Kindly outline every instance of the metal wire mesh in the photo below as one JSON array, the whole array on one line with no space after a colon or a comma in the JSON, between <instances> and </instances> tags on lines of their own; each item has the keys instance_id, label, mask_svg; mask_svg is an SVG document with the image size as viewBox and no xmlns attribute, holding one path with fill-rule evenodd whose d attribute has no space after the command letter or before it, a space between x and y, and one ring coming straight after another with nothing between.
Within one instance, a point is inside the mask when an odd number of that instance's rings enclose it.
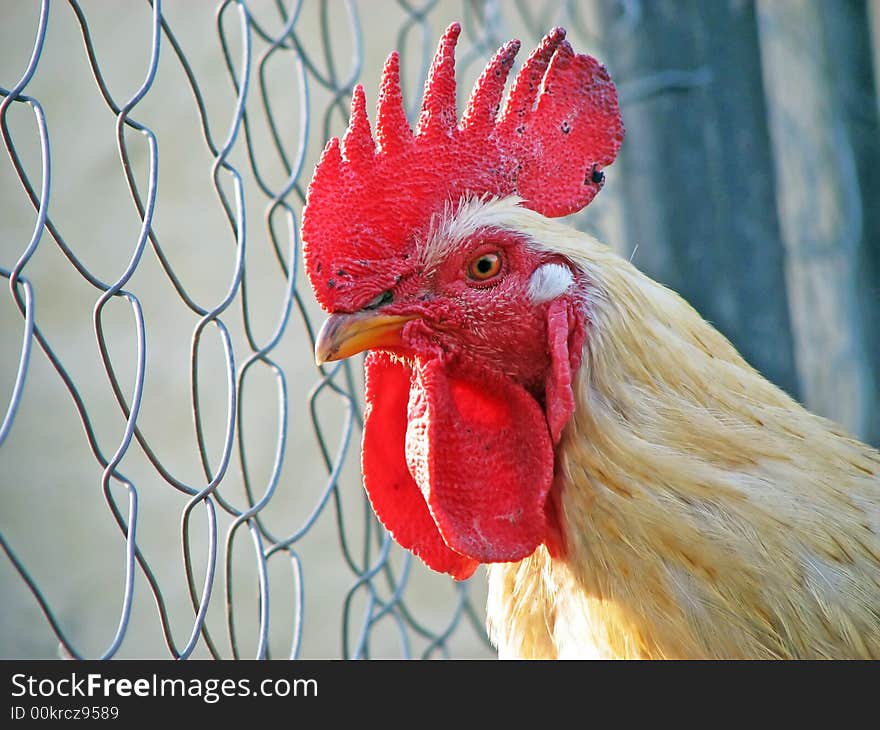
<instances>
[{"instance_id":1,"label":"metal wire mesh","mask_svg":"<svg viewBox=\"0 0 880 730\"><path fill-rule=\"evenodd\" d=\"M1 574L4 614L0 651L5 656L51 655L50 646L68 657L160 656L491 656L483 631L482 574L460 585L430 574L395 546L375 519L359 486L360 367L346 362L315 371L310 359L317 311L299 268L299 216L311 168L325 139L344 130L352 86L361 79L374 92L383 55L398 47L413 115L440 28L456 18L466 29L457 63L465 92L489 55L512 34L533 41L559 21L588 38L578 3L276 1L200 4L154 0L145 5L42 1L8 8L0 60L0 130L10 164L0 167L0 275L9 283L0 326L0 392L5 403L0 431L1 545L9 561Z\"/></svg>"}]
</instances>

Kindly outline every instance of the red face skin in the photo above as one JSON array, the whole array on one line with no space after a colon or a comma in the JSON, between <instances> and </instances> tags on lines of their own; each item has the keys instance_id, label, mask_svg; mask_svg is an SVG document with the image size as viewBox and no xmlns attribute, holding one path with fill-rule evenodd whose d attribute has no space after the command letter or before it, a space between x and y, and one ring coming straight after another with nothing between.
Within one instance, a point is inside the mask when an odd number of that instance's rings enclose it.
<instances>
[{"instance_id":1,"label":"red face skin","mask_svg":"<svg viewBox=\"0 0 880 730\"><path fill-rule=\"evenodd\" d=\"M568 294L535 305L529 297L530 277L540 265L565 261L531 249L520 236L507 232L481 231L444 253L440 262L429 270L416 266L391 289L391 301L372 310L379 316L415 317L403 325L398 344L372 353L367 360L367 406L362 461L366 489L377 515L401 545L411 550L431 567L463 580L482 562L508 562L524 558L543 542L557 555L562 549L558 523L550 494L554 465L553 448L574 406L571 385L572 373L579 365L584 336L582 311Z\"/></svg>"},{"instance_id":2,"label":"red face skin","mask_svg":"<svg viewBox=\"0 0 880 730\"><path fill-rule=\"evenodd\" d=\"M416 271L402 279L392 290L393 301L377 309L382 313L407 315L415 314L419 317L405 325L402 334L404 348L394 351L404 358L442 358L450 373L477 376L486 369L522 384L539 402L544 400L544 380L550 361L547 345L547 311L549 303L533 304L528 295L530 277L539 266L548 262L564 263L564 259L539 253L529 248L521 237L508 232L484 231L473 235L450 251L432 272ZM474 278L476 262L488 254L500 256L500 270L495 275L483 280Z\"/></svg>"}]
</instances>

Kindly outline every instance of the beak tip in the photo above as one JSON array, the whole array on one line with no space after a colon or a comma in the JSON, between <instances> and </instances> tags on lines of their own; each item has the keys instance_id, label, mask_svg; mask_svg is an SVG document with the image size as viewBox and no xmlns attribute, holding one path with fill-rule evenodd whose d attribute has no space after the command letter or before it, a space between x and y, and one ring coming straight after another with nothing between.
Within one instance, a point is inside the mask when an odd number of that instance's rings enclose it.
<instances>
[{"instance_id":1,"label":"beak tip","mask_svg":"<svg viewBox=\"0 0 880 730\"><path fill-rule=\"evenodd\" d=\"M334 353L333 349L323 346L321 342L316 344L314 352L314 358L316 366L321 366L331 361L336 358L333 357Z\"/></svg>"},{"instance_id":2,"label":"beak tip","mask_svg":"<svg viewBox=\"0 0 880 730\"><path fill-rule=\"evenodd\" d=\"M351 314L332 314L325 322L317 336L315 344L315 362L319 366L331 361L341 360L363 351L380 347L399 346L401 342L401 331L404 325L416 317L407 315L386 315L370 311Z\"/></svg>"}]
</instances>

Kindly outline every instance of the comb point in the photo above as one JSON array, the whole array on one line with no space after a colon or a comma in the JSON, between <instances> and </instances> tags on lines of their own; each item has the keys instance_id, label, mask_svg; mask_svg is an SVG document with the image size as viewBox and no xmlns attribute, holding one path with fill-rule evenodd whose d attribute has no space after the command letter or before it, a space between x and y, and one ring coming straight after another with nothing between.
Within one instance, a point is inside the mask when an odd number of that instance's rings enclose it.
<instances>
[{"instance_id":1,"label":"comb point","mask_svg":"<svg viewBox=\"0 0 880 730\"><path fill-rule=\"evenodd\" d=\"M377 104L376 137L380 151L385 152L394 149L398 149L406 143L412 140L413 135L404 109L400 81L400 67L399 54L395 51L388 56L382 74Z\"/></svg>"},{"instance_id":2,"label":"comb point","mask_svg":"<svg viewBox=\"0 0 880 730\"><path fill-rule=\"evenodd\" d=\"M558 57L567 58L571 58L575 56L575 53L570 43L567 39L563 39L558 45L554 54L554 58Z\"/></svg>"},{"instance_id":3,"label":"comb point","mask_svg":"<svg viewBox=\"0 0 880 730\"><path fill-rule=\"evenodd\" d=\"M332 137L327 143L320 157L318 166L330 170L337 170L341 167L342 161L342 156L340 146L340 139L337 137Z\"/></svg>"},{"instance_id":4,"label":"comb point","mask_svg":"<svg viewBox=\"0 0 880 730\"><path fill-rule=\"evenodd\" d=\"M541 82L556 51L565 40L566 30L558 25L546 35L526 60L515 79L502 112L500 124L505 133L510 133L512 127L520 125L522 119L527 116L535 104L541 89Z\"/></svg>"},{"instance_id":5,"label":"comb point","mask_svg":"<svg viewBox=\"0 0 880 730\"><path fill-rule=\"evenodd\" d=\"M460 23L454 22L447 29L441 38L426 81L424 95L417 127L417 134L445 133L450 135L457 125L455 63L455 49L461 30Z\"/></svg>"},{"instance_id":6,"label":"comb point","mask_svg":"<svg viewBox=\"0 0 880 730\"><path fill-rule=\"evenodd\" d=\"M364 90L362 84L357 84L353 91L349 126L342 140L342 151L345 160L355 165L363 164L372 159L375 153L375 145L372 138L372 133L366 111L366 102Z\"/></svg>"},{"instance_id":7,"label":"comb point","mask_svg":"<svg viewBox=\"0 0 880 730\"><path fill-rule=\"evenodd\" d=\"M488 64L475 84L463 118L461 127L487 136L494 126L497 118L504 89L516 55L521 47L520 41L515 39L504 44Z\"/></svg>"}]
</instances>

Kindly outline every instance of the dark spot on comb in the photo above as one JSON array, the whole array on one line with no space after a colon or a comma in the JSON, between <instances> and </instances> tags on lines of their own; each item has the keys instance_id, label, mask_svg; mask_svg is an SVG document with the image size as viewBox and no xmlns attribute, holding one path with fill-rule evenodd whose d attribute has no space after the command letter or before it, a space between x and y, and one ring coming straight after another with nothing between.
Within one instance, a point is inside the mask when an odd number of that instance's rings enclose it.
<instances>
[{"instance_id":1,"label":"dark spot on comb","mask_svg":"<svg viewBox=\"0 0 880 730\"><path fill-rule=\"evenodd\" d=\"M322 265L321 262L317 262L316 267L316 272L319 273L320 273L322 269Z\"/></svg>"},{"instance_id":2,"label":"dark spot on comb","mask_svg":"<svg viewBox=\"0 0 880 730\"><path fill-rule=\"evenodd\" d=\"M564 121L561 126L561 131L565 134L566 134L570 133L571 129L570 125L566 122Z\"/></svg>"},{"instance_id":3,"label":"dark spot on comb","mask_svg":"<svg viewBox=\"0 0 880 730\"><path fill-rule=\"evenodd\" d=\"M602 183L605 177L604 172L600 171L594 167L591 172L590 179L594 184L598 184Z\"/></svg>"},{"instance_id":4,"label":"dark spot on comb","mask_svg":"<svg viewBox=\"0 0 880 730\"><path fill-rule=\"evenodd\" d=\"M328 279L327 284L328 288L335 288L336 284L336 283L335 279L330 278L332 279Z\"/></svg>"},{"instance_id":5,"label":"dark spot on comb","mask_svg":"<svg viewBox=\"0 0 880 730\"><path fill-rule=\"evenodd\" d=\"M343 269L340 268L337 272L337 275L341 277L345 277L348 276L347 272Z\"/></svg>"},{"instance_id":6,"label":"dark spot on comb","mask_svg":"<svg viewBox=\"0 0 880 730\"><path fill-rule=\"evenodd\" d=\"M525 130L525 125L521 125L516 128L516 132L521 135L524 134Z\"/></svg>"}]
</instances>

